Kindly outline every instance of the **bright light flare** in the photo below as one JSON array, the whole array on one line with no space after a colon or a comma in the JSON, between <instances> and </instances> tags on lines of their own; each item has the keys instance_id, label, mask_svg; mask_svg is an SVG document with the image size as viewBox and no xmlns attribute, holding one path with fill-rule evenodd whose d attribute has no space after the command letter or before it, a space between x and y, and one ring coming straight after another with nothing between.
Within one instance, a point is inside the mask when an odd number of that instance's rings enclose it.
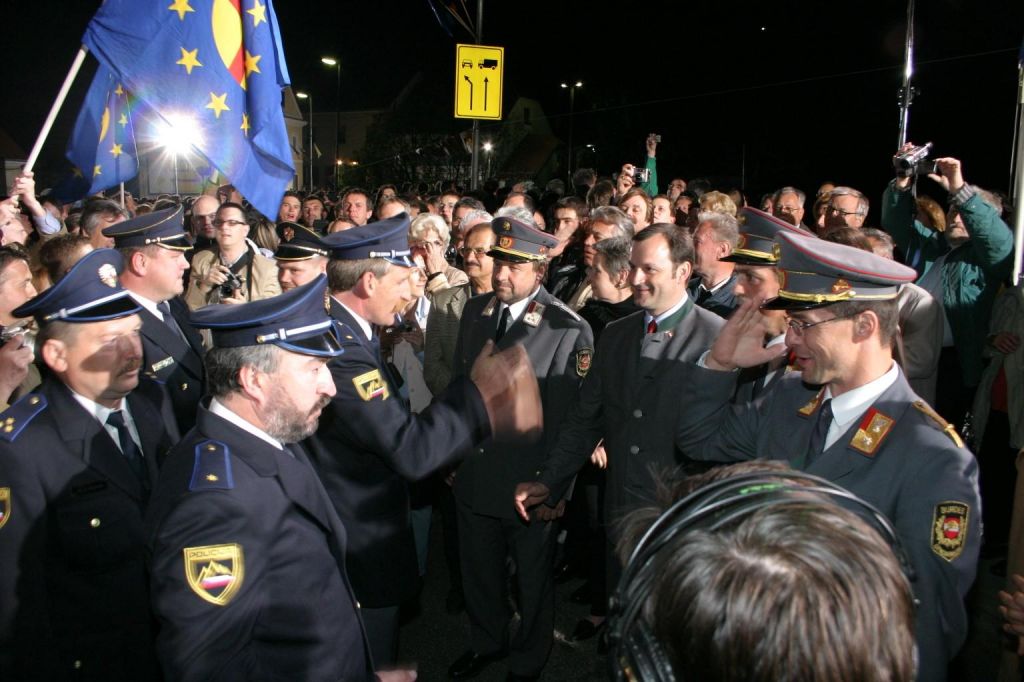
<instances>
[{"instance_id":1,"label":"bright light flare","mask_svg":"<svg viewBox=\"0 0 1024 682\"><path fill-rule=\"evenodd\" d=\"M200 131L191 117L177 114L166 115L166 121L157 122L155 126L157 143L168 152L174 155L183 156L191 153L201 145L202 141Z\"/></svg>"}]
</instances>

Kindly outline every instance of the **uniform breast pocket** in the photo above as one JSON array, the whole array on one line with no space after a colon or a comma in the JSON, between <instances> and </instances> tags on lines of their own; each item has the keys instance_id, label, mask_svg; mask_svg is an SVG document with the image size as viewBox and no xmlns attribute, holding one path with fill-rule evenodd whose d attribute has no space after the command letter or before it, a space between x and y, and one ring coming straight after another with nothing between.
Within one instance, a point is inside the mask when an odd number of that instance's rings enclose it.
<instances>
[{"instance_id":1,"label":"uniform breast pocket","mask_svg":"<svg viewBox=\"0 0 1024 682\"><path fill-rule=\"evenodd\" d=\"M97 482L85 487L85 492L77 495L73 493L58 506L55 526L56 540L67 564L75 571L94 572L116 567L141 556L143 548L143 528L141 511L133 500L104 482Z\"/></svg>"}]
</instances>

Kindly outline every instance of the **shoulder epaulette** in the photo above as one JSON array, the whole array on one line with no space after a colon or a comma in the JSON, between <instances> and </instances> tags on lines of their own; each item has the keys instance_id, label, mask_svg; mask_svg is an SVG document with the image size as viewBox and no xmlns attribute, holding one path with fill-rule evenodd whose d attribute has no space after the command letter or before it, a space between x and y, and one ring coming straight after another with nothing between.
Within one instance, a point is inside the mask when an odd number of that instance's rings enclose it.
<instances>
[{"instance_id":1,"label":"shoulder epaulette","mask_svg":"<svg viewBox=\"0 0 1024 682\"><path fill-rule=\"evenodd\" d=\"M13 442L30 422L47 407L47 402L44 396L37 394L27 394L14 403L0 415L0 438L8 442Z\"/></svg>"},{"instance_id":2,"label":"shoulder epaulette","mask_svg":"<svg viewBox=\"0 0 1024 682\"><path fill-rule=\"evenodd\" d=\"M334 320L334 328L337 338L342 345L357 343L359 343L356 333L346 324L338 320Z\"/></svg>"},{"instance_id":3,"label":"shoulder epaulette","mask_svg":"<svg viewBox=\"0 0 1024 682\"><path fill-rule=\"evenodd\" d=\"M193 472L189 485L189 491L216 490L228 490L233 489L233 479L231 467L229 450L226 444L212 440L205 440L195 445L195 455Z\"/></svg>"},{"instance_id":4,"label":"shoulder epaulette","mask_svg":"<svg viewBox=\"0 0 1024 682\"><path fill-rule=\"evenodd\" d=\"M548 305L562 310L570 315L575 320L579 321L583 319L564 302L556 298L552 298L551 302Z\"/></svg>"},{"instance_id":5,"label":"shoulder epaulette","mask_svg":"<svg viewBox=\"0 0 1024 682\"><path fill-rule=\"evenodd\" d=\"M918 400L913 403L914 407L932 420L942 432L949 436L954 443L959 448L964 447L964 443L954 426L950 424L942 417L926 402L922 400Z\"/></svg>"}]
</instances>

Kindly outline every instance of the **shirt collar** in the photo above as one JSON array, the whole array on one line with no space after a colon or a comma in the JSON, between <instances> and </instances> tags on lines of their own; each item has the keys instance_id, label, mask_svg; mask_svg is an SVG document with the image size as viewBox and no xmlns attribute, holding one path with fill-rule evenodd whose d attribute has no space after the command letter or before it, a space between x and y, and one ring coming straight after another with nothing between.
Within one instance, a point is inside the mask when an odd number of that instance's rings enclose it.
<instances>
[{"instance_id":1,"label":"shirt collar","mask_svg":"<svg viewBox=\"0 0 1024 682\"><path fill-rule=\"evenodd\" d=\"M499 317L502 310L506 307L510 310L510 320L513 321L518 320L524 312L529 304L536 296L540 289L539 285L530 295L515 303L508 305L502 304L499 308Z\"/></svg>"},{"instance_id":2,"label":"shirt collar","mask_svg":"<svg viewBox=\"0 0 1024 682\"><path fill-rule=\"evenodd\" d=\"M893 362L892 368L880 377L868 383L846 392L836 398L832 398L830 388L826 387L823 398L832 400L831 405L835 424L842 429L865 413L881 394L894 384L898 378L899 372L897 363Z\"/></svg>"},{"instance_id":3,"label":"shirt collar","mask_svg":"<svg viewBox=\"0 0 1024 682\"><path fill-rule=\"evenodd\" d=\"M367 340L371 340L373 337L371 324L336 297L332 296L333 300L339 304L345 310L355 319L360 328L364 333Z\"/></svg>"},{"instance_id":4,"label":"shirt collar","mask_svg":"<svg viewBox=\"0 0 1024 682\"><path fill-rule=\"evenodd\" d=\"M645 327L649 326L650 322L654 321L660 325L660 323L678 312L686 303L688 299L688 295L685 290L679 302L669 310L656 317L652 316L649 312L645 312L644 321Z\"/></svg>"},{"instance_id":5,"label":"shirt collar","mask_svg":"<svg viewBox=\"0 0 1024 682\"><path fill-rule=\"evenodd\" d=\"M120 410L124 412L129 419L131 415L128 409L128 402L122 398L120 408L109 408L94 401L76 392L68 386L68 389L77 402L102 425L106 425L107 420L110 414L115 411Z\"/></svg>"},{"instance_id":6,"label":"shirt collar","mask_svg":"<svg viewBox=\"0 0 1024 682\"><path fill-rule=\"evenodd\" d=\"M158 307L158 303L151 300L134 292L129 290L129 296L158 319L164 321L164 316Z\"/></svg>"},{"instance_id":7,"label":"shirt collar","mask_svg":"<svg viewBox=\"0 0 1024 682\"><path fill-rule=\"evenodd\" d=\"M217 400L217 398L212 398L211 401L209 411L231 423L246 432L264 441L280 450L284 450L283 445L264 431L241 417Z\"/></svg>"}]
</instances>

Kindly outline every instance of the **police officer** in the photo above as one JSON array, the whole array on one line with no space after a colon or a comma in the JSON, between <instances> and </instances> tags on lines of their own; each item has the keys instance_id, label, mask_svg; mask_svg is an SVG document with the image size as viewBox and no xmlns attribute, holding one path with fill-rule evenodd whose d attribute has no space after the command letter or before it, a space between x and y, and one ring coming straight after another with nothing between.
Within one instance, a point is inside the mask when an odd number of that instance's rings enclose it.
<instances>
[{"instance_id":1,"label":"police officer","mask_svg":"<svg viewBox=\"0 0 1024 682\"><path fill-rule=\"evenodd\" d=\"M142 360L140 307L117 282L122 259L117 250L103 249L86 254L61 280L14 311L16 318L34 317L38 325L37 356L50 371L36 392L26 395L0 416L0 678L12 680L158 680L144 558L143 514L157 474L157 462L172 446L176 433L169 408L162 412L138 390Z\"/></svg>"},{"instance_id":2,"label":"police officer","mask_svg":"<svg viewBox=\"0 0 1024 682\"><path fill-rule=\"evenodd\" d=\"M205 359L212 399L199 410L196 428L171 451L154 494L146 527L154 609L161 625L156 645L167 680L242 679L373 680L372 666L356 603L345 572L346 534L299 442L315 430L320 412L335 391L326 363L343 352L324 309L325 277L278 296L237 306L211 306L192 313L194 325L212 330L213 345Z\"/></svg>"},{"instance_id":3,"label":"police officer","mask_svg":"<svg viewBox=\"0 0 1024 682\"><path fill-rule=\"evenodd\" d=\"M685 406L677 435L678 445L688 456L715 461L733 461L757 458L788 459L794 467L836 482L880 509L893 522L915 570L914 594L919 602L916 624L920 680L944 680L947 665L964 641L968 625L962 599L973 582L980 543L979 504L976 463L954 430L911 390L901 369L893 360L891 342L897 331L897 294L899 286L916 278L914 270L862 250L786 231L778 234L780 285L778 295L763 307L785 311L789 315L786 342L801 369L780 379L767 400L748 403L733 411L727 404L736 379L735 368L760 364L783 352L785 346L763 347L764 328L756 300L744 303L722 331L695 377L701 390L680 393Z\"/></svg>"},{"instance_id":4,"label":"police officer","mask_svg":"<svg viewBox=\"0 0 1024 682\"><path fill-rule=\"evenodd\" d=\"M467 377L453 382L425 411L414 415L398 390L397 380L381 359L377 328L394 324L395 314L410 301L409 218L404 214L324 237L331 254L328 269L330 315L340 324L340 339L345 352L329 364L337 392L323 416L310 453L351 540L345 560L360 604L376 664L389 664L396 654L399 605L417 593L418 569L409 512L408 480L419 480L461 456L487 437L537 429L541 420L537 383L521 346L491 355L494 343L484 351Z\"/></svg>"},{"instance_id":5,"label":"police officer","mask_svg":"<svg viewBox=\"0 0 1024 682\"><path fill-rule=\"evenodd\" d=\"M544 438L532 445L486 442L457 469L454 487L464 590L471 627L471 648L452 664L448 673L455 678L471 677L508 647L510 679L536 679L545 664L553 638L553 534L550 508L539 508L540 522L525 525L518 521L510 501L516 482L533 477L554 443L562 423L577 394L580 381L590 368L593 355L593 337L589 324L540 285L547 275L548 252L560 243L550 235L514 219L502 217L491 222L497 240L488 253L494 260L492 293L470 298L463 313L455 355L455 376L465 375L480 350L493 341L499 349L522 343L543 388ZM507 554L515 560L521 623L510 644L505 641L511 614L505 594Z\"/></svg>"},{"instance_id":6,"label":"police officer","mask_svg":"<svg viewBox=\"0 0 1024 682\"><path fill-rule=\"evenodd\" d=\"M204 352L201 336L188 322L188 308L180 297L184 288L184 273L189 267L186 255L192 247L183 228L183 208L176 207L133 218L105 229L102 234L113 239L125 262L120 282L139 306L142 323L143 369L164 385L172 403L179 431L183 434L193 427L199 402L205 390L202 359Z\"/></svg>"},{"instance_id":7,"label":"police officer","mask_svg":"<svg viewBox=\"0 0 1024 682\"><path fill-rule=\"evenodd\" d=\"M329 251L319 235L310 228L294 223L278 223L278 233L290 234L289 240L282 240L274 254L278 270L277 275L282 291L286 291L309 282L326 272ZM284 232L282 227L291 231Z\"/></svg>"}]
</instances>

